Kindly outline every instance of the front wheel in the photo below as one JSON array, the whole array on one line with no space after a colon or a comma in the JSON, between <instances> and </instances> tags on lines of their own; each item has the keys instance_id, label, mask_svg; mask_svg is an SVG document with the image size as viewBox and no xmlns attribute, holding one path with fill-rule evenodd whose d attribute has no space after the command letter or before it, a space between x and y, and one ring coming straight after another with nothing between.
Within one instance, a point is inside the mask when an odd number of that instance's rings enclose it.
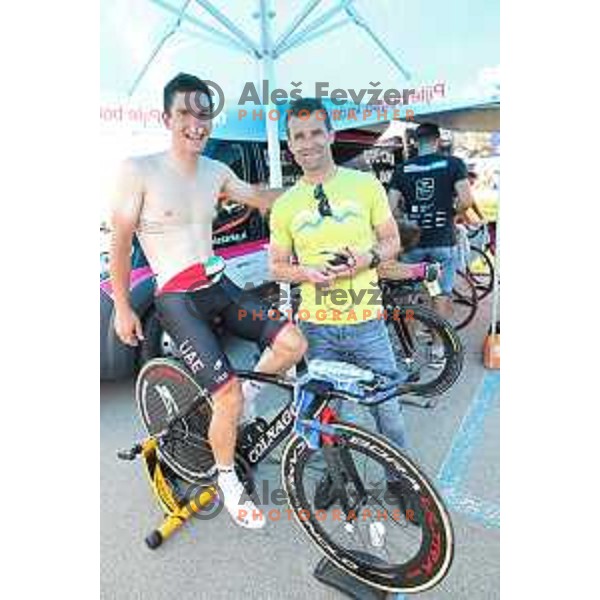
<instances>
[{"instance_id":1,"label":"front wheel","mask_svg":"<svg viewBox=\"0 0 600 600\"><path fill-rule=\"evenodd\" d=\"M450 323L441 317L433 310L423 305L397 305L400 309L398 319L388 319L386 323L390 340L396 359L408 374L406 386L407 392L422 397L433 397L443 394L455 383L462 371L464 359L464 352L461 339Z\"/></svg>"},{"instance_id":2,"label":"front wheel","mask_svg":"<svg viewBox=\"0 0 600 600\"><path fill-rule=\"evenodd\" d=\"M474 246L470 247L469 263L467 267L467 274L475 286L477 295L478 302L487 297L493 290L495 273L493 262L487 253Z\"/></svg>"},{"instance_id":3,"label":"front wheel","mask_svg":"<svg viewBox=\"0 0 600 600\"><path fill-rule=\"evenodd\" d=\"M349 424L338 423L330 426L326 437L328 445L313 451L302 437L294 437L285 449L282 461L282 479L291 509L298 524L322 553L338 567L358 579L380 589L393 592L421 592L436 586L447 574L453 558L453 533L449 515L434 487L414 463L383 438ZM323 483L328 478L336 482L324 503ZM398 500L397 489L403 489L403 502Z\"/></svg>"},{"instance_id":4,"label":"front wheel","mask_svg":"<svg viewBox=\"0 0 600 600\"><path fill-rule=\"evenodd\" d=\"M452 315L449 319L455 330L459 330L467 326L473 319L477 311L478 303L477 289L469 277L461 271L456 271L454 286L452 292Z\"/></svg>"}]
</instances>

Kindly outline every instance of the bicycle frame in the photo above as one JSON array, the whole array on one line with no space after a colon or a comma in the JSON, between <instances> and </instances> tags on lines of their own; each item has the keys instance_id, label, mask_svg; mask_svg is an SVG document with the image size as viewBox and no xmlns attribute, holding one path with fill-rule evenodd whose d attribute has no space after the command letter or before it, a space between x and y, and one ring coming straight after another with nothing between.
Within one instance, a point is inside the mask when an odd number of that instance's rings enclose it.
<instances>
[{"instance_id":1,"label":"bicycle frame","mask_svg":"<svg viewBox=\"0 0 600 600\"><path fill-rule=\"evenodd\" d=\"M262 461L278 446L287 438L294 428L297 417L301 416L310 421L310 431L305 431L304 436L313 432L318 434L327 433L327 427L318 423L314 418L321 413L329 401L327 397L316 395L314 401L304 415L297 415L294 400L290 400L283 408L268 424L267 428L260 436L252 446L240 449L240 453L250 466L254 466ZM253 371L238 371L237 376L241 379L248 379L266 383L270 383L287 390L292 391L294 386L289 382L278 377Z\"/></svg>"}]
</instances>

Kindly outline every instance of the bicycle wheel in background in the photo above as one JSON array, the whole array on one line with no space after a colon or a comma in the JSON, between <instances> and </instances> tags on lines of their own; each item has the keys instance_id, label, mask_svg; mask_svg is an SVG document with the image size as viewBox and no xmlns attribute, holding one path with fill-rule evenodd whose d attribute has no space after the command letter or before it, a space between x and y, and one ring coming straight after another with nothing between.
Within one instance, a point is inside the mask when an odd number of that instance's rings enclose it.
<instances>
[{"instance_id":1,"label":"bicycle wheel in background","mask_svg":"<svg viewBox=\"0 0 600 600\"><path fill-rule=\"evenodd\" d=\"M386 323L390 339L399 367L408 374L405 392L422 397L433 397L444 393L456 382L462 370L464 359L464 349L460 338L449 322L441 317L433 310L421 305L399 305L394 307L388 307L388 314L394 314L394 308L398 308L399 320L388 319Z\"/></svg>"},{"instance_id":2,"label":"bicycle wheel in background","mask_svg":"<svg viewBox=\"0 0 600 600\"><path fill-rule=\"evenodd\" d=\"M328 446L312 451L302 437L294 437L286 447L282 462L282 479L289 503L298 524L323 554L334 564L356 578L380 589L395 592L421 592L436 586L448 572L453 558L453 533L449 515L434 487L416 465L383 438L349 424L335 423L326 437ZM324 504L322 495L317 493L327 475L336 479L339 486ZM387 481L393 481L392 486L404 490L402 502L387 486ZM329 464L335 464L335 474L325 465L324 452L329 452Z\"/></svg>"},{"instance_id":3,"label":"bicycle wheel in background","mask_svg":"<svg viewBox=\"0 0 600 600\"><path fill-rule=\"evenodd\" d=\"M474 284L467 275L460 271L456 271L453 291L452 292L452 315L449 320L456 331L460 330L469 324L474 317L478 307L477 291Z\"/></svg>"},{"instance_id":4,"label":"bicycle wheel in background","mask_svg":"<svg viewBox=\"0 0 600 600\"><path fill-rule=\"evenodd\" d=\"M487 297L493 290L495 273L493 263L487 253L474 246L470 246L467 268L467 274L475 286L478 300L480 301Z\"/></svg>"}]
</instances>

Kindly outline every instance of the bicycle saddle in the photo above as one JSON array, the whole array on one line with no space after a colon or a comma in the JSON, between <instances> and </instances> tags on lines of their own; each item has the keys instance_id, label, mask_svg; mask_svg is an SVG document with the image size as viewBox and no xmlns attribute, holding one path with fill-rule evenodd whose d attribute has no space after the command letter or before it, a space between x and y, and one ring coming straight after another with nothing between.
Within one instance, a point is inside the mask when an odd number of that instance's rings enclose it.
<instances>
[{"instance_id":1,"label":"bicycle saddle","mask_svg":"<svg viewBox=\"0 0 600 600\"><path fill-rule=\"evenodd\" d=\"M430 283L435 281L440 277L442 269L440 264L436 262L423 262L414 264L402 264L406 271L406 276L401 279L393 279L382 277L380 280L380 286L385 293L388 294L393 292L398 293L412 293L420 291L422 282Z\"/></svg>"}]
</instances>

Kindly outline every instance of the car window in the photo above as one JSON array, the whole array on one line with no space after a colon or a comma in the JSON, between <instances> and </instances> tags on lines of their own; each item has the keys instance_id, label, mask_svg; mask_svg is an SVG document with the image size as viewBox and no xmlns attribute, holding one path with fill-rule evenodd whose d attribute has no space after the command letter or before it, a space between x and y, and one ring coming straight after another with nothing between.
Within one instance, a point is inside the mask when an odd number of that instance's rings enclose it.
<instances>
[{"instance_id":1,"label":"car window","mask_svg":"<svg viewBox=\"0 0 600 600\"><path fill-rule=\"evenodd\" d=\"M231 142L224 140L210 139L208 142L204 152L204 155L210 158L221 161L231 168L238 177L244 180L249 180L249 171L246 164L242 145L236 142Z\"/></svg>"}]
</instances>

